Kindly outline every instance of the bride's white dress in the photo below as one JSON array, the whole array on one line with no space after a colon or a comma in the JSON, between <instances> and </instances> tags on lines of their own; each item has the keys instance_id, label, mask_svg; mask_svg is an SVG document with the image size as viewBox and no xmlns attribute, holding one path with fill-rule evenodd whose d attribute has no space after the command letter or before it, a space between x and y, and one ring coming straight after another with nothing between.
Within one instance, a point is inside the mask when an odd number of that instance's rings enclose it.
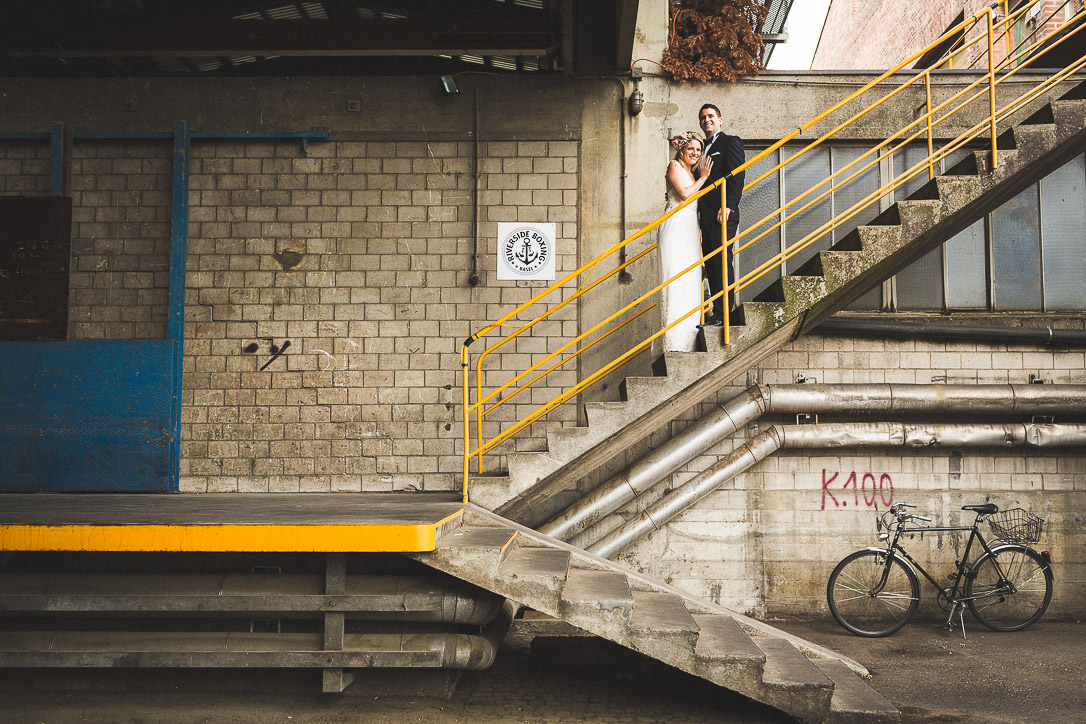
<instances>
[{"instance_id":1,"label":"bride's white dress","mask_svg":"<svg viewBox=\"0 0 1086 724\"><path fill-rule=\"evenodd\" d=\"M661 282L670 279L685 269L700 262L702 254L696 204L690 204L663 223L659 229L657 254ZM692 270L673 280L660 291L661 316L664 328L700 305L703 300L701 266L695 266ZM664 351L695 351L700 313L694 312L662 335ZM666 211L678 206L683 200L668 183Z\"/></svg>"}]
</instances>

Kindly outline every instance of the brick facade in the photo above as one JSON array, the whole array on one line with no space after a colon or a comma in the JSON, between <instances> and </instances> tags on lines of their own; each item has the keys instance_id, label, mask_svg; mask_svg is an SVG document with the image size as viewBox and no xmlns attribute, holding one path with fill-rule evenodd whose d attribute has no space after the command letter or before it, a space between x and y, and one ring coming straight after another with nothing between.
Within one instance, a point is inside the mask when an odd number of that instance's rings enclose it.
<instances>
[{"instance_id":1,"label":"brick facade","mask_svg":"<svg viewBox=\"0 0 1086 724\"><path fill-rule=\"evenodd\" d=\"M981 11L991 3L986 0L921 0L905 3L894 0L832 0L811 66L812 70L881 69L893 67L934 41L951 27ZM1039 0L1037 16L1030 20L1027 12L1011 31L1009 40L1005 37L994 43L994 56L997 63L1005 58L1008 50L1025 41L1022 47L1028 47L1030 38L1040 40L1062 26L1068 17L1083 7L1081 2L1064 3L1060 0ZM986 67L986 41L980 41L965 51L953 63L953 68ZM966 34L967 43L984 32L985 24L983 20ZM995 22L1003 17L1001 9L996 12ZM1016 4L1011 2L1012 13Z\"/></svg>"}]
</instances>

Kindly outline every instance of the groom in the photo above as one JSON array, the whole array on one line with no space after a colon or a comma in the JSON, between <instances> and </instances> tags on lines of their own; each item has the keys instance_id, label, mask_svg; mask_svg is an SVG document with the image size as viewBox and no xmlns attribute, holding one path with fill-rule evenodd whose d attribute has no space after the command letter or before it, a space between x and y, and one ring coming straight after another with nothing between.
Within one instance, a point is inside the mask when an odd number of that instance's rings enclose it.
<instances>
[{"instance_id":1,"label":"groom","mask_svg":"<svg viewBox=\"0 0 1086 724\"><path fill-rule=\"evenodd\" d=\"M743 141L738 137L721 132L721 113L715 105L705 103L699 111L699 124L706 138L703 160L712 158L713 164L706 186L727 177L722 189L726 207L722 213L721 194L715 190L697 199L703 254L707 255L722 246L722 226L726 225L728 240L736 235L739 222L739 206L745 180L745 171L732 175L733 170L745 162ZM728 283L734 283L735 277L732 249L730 245L723 251L705 262L705 271L712 295L720 293L724 287L722 263L727 263ZM712 312L701 326L723 326L724 300L722 295L714 301ZM734 306L734 291L728 294L730 305ZM702 172L702 164L694 171L699 179Z\"/></svg>"}]
</instances>

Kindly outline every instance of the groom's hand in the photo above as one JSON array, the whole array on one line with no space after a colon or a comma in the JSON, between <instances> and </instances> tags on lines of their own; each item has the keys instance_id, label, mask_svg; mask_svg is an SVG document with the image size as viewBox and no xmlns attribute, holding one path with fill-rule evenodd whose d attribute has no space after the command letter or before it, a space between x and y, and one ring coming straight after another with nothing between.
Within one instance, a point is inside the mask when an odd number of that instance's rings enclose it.
<instances>
[{"instance_id":1,"label":"groom's hand","mask_svg":"<svg viewBox=\"0 0 1086 724\"><path fill-rule=\"evenodd\" d=\"M733 211L729 208L725 208L723 211L718 209L717 214L717 223L722 224L724 218L729 218ZM723 213L726 212L726 215Z\"/></svg>"}]
</instances>

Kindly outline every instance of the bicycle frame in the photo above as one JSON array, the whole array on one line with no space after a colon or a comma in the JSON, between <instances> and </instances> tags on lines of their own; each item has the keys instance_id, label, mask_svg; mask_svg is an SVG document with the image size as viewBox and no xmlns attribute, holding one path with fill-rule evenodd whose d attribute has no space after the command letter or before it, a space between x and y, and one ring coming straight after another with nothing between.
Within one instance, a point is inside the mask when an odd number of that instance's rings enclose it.
<instances>
[{"instance_id":1,"label":"bicycle frame","mask_svg":"<svg viewBox=\"0 0 1086 724\"><path fill-rule=\"evenodd\" d=\"M886 551L887 561L879 587L885 586L891 567L892 560L896 554L901 558L915 571L919 571L952 606L951 616L953 616L953 608L967 601L998 596L1001 592L992 592L967 597L959 595L959 589L968 574L969 557L974 541L978 541L985 553L992 555L993 551L1003 547L998 545L993 548L987 542L979 531L980 517L970 526L940 526L913 528L906 528L903 524L899 526L889 547L885 549L872 547L871 550ZM963 554L957 566L954 584L945 588L919 563L905 550L900 541L903 535L930 532L971 532ZM993 555L993 561L1001 581L1006 581L1007 577L999 566L998 560ZM1014 593L1013 584L1009 584L1013 589L1009 592Z\"/></svg>"}]
</instances>

